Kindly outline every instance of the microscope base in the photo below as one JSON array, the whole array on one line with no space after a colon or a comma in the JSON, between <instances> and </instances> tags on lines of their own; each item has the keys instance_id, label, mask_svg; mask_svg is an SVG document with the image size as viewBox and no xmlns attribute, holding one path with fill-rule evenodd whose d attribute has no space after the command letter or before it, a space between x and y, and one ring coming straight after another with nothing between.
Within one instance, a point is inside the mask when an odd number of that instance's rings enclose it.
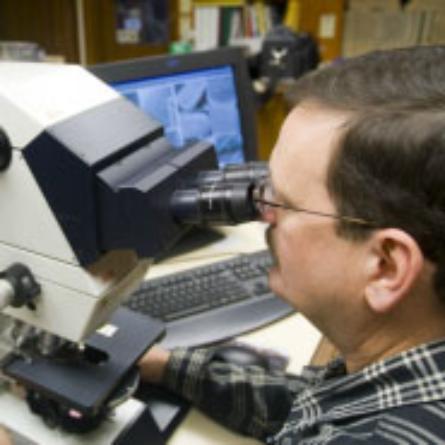
<instances>
[{"instance_id":1,"label":"microscope base","mask_svg":"<svg viewBox=\"0 0 445 445\"><path fill-rule=\"evenodd\" d=\"M146 406L138 400L130 399L117 408L111 417L104 422L95 430L85 434L74 434L65 432L59 429L52 429L47 427L41 418L31 413L24 400L6 391L0 393L0 401L1 423L9 432L13 439L17 439L17 443L29 445L58 445L62 444L77 445L102 445L106 444L119 445L139 445L149 443L155 445L163 445L158 427L147 421L146 416ZM135 423L141 425L140 418L143 422L145 430L141 431L134 427ZM138 432L136 441L133 435Z\"/></svg>"},{"instance_id":2,"label":"microscope base","mask_svg":"<svg viewBox=\"0 0 445 445\"><path fill-rule=\"evenodd\" d=\"M84 361L80 362L58 362L42 357L37 359L27 360L17 357L7 364L3 370L5 374L11 377L28 389L33 390L54 401L85 416L93 416L101 412L106 405L124 390L122 395L125 400L125 388L120 387L125 378L134 367L141 355L160 337L164 330L162 323L120 307L108 324L110 336L96 333L91 336L86 343L90 346L104 353L107 359L99 364Z\"/></svg>"}]
</instances>

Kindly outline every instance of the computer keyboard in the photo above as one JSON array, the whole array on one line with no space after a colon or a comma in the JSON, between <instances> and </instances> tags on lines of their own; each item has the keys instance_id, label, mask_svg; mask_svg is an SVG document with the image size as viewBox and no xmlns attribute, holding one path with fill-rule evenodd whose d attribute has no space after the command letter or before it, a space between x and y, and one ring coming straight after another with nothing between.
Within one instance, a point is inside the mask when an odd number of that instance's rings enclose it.
<instances>
[{"instance_id":1,"label":"computer keyboard","mask_svg":"<svg viewBox=\"0 0 445 445\"><path fill-rule=\"evenodd\" d=\"M293 309L270 292L267 282L267 272L273 262L268 251L262 250L185 271L145 281L132 295L125 305L133 310L163 320L167 327L166 337L161 342L165 347L184 346L194 346L223 340L269 323L290 313Z\"/></svg>"}]
</instances>

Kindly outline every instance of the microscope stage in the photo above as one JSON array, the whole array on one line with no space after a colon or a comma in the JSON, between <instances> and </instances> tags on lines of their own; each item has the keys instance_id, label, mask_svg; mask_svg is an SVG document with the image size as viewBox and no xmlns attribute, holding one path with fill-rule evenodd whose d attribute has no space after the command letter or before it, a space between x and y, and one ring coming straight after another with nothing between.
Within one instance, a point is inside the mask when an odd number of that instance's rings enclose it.
<instances>
[{"instance_id":1,"label":"microscope stage","mask_svg":"<svg viewBox=\"0 0 445 445\"><path fill-rule=\"evenodd\" d=\"M91 336L86 343L90 346L106 354L109 358L98 364L84 361L80 362L58 362L42 356L31 360L16 356L4 369L5 373L28 388L33 389L50 398L86 415L95 414L118 388L120 384L142 355L164 332L164 327L161 322L133 312L124 308L119 308L106 326L110 334L106 335L107 329L102 329Z\"/></svg>"}]
</instances>

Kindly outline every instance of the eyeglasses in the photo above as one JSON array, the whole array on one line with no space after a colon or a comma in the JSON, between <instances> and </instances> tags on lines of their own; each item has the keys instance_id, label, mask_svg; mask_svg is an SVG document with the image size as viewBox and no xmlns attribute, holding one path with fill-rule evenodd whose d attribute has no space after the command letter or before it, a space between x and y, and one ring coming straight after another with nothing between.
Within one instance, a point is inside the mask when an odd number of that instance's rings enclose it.
<instances>
[{"instance_id":1,"label":"eyeglasses","mask_svg":"<svg viewBox=\"0 0 445 445\"><path fill-rule=\"evenodd\" d=\"M333 214L289 205L280 203L274 200L275 194L269 177L257 185L255 190L253 200L256 204L257 208L261 215L265 215L272 208L280 208L296 212L339 220L352 224L359 225L365 228L376 228L377 224L362 218L344 215Z\"/></svg>"}]
</instances>

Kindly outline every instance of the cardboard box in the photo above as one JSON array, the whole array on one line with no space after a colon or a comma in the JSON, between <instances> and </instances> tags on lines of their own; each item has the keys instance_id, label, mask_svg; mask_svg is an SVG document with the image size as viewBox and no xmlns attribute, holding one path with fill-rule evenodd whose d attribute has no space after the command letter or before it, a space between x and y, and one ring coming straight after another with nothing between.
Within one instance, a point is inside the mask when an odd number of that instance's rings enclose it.
<instances>
[{"instance_id":1,"label":"cardboard box","mask_svg":"<svg viewBox=\"0 0 445 445\"><path fill-rule=\"evenodd\" d=\"M400 0L348 0L348 10L359 11L368 11L372 10L385 11L391 11L395 12L401 10L401 5Z\"/></svg>"},{"instance_id":2,"label":"cardboard box","mask_svg":"<svg viewBox=\"0 0 445 445\"><path fill-rule=\"evenodd\" d=\"M427 45L440 44L445 44L445 11L424 11L423 14L424 22L419 42L421 44Z\"/></svg>"},{"instance_id":3,"label":"cardboard box","mask_svg":"<svg viewBox=\"0 0 445 445\"><path fill-rule=\"evenodd\" d=\"M410 11L445 11L445 0L410 0L410 2L405 6L405 10Z\"/></svg>"},{"instance_id":4,"label":"cardboard box","mask_svg":"<svg viewBox=\"0 0 445 445\"><path fill-rule=\"evenodd\" d=\"M300 17L299 30L309 33L317 42L319 46L321 60L325 62L334 60L342 55L343 18L344 19L345 0L300 0Z\"/></svg>"},{"instance_id":5,"label":"cardboard box","mask_svg":"<svg viewBox=\"0 0 445 445\"><path fill-rule=\"evenodd\" d=\"M419 43L423 20L423 13L416 11L409 12L405 11L392 12L390 11L357 11L348 11L345 16L345 24L343 40L343 53L344 57L353 57L370 51L412 46Z\"/></svg>"}]
</instances>

